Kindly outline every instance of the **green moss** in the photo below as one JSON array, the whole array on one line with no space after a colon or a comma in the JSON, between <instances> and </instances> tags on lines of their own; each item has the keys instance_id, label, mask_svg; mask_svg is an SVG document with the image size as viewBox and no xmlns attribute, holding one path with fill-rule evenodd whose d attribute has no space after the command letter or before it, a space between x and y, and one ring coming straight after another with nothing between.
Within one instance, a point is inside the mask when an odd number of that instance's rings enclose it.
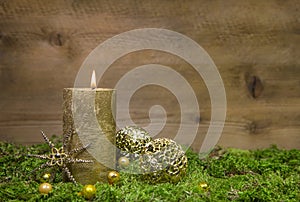
<instances>
[{"instance_id":1,"label":"green moss","mask_svg":"<svg viewBox=\"0 0 300 202\"><path fill-rule=\"evenodd\" d=\"M140 176L121 173L121 180L117 185L111 186L107 184L99 183L96 184L97 192L94 201L232 201L300 201L300 150L281 150L274 147L262 150L249 151L234 149L230 149L224 150L220 148L216 148L207 159L199 159L197 154L188 149L187 153L189 164L187 175L177 184L168 183L164 183L152 185L142 181ZM49 151L48 145L44 144L35 145L30 147L18 146L6 143L0 143L0 199L4 201L86 201L83 197L78 195L83 186L79 185L76 186L71 183L63 183L61 174L59 170L55 170L56 174L54 181L52 182L53 188L52 192L47 195L41 195L38 191L40 172L35 175L29 172L40 165L45 161L39 159L27 157L27 153L41 154ZM209 191L205 191L199 187L200 182L205 182L209 184Z\"/></svg>"}]
</instances>

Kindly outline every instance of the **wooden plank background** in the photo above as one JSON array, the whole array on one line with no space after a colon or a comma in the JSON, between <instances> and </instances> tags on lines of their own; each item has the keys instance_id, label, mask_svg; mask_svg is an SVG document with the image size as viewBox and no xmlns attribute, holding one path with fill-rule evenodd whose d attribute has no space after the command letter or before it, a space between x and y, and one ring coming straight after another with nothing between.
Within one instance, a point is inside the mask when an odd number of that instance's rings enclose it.
<instances>
[{"instance_id":1,"label":"wooden plank background","mask_svg":"<svg viewBox=\"0 0 300 202\"><path fill-rule=\"evenodd\" d=\"M169 29L186 35L201 45L210 55L218 68L225 85L227 97L227 116L224 130L218 144L223 146L250 149L267 147L273 143L282 148L300 148L300 61L299 57L300 27L300 2L296 0L278 1L273 0L263 1L258 0L242 1L211 1L197 0L183 1L179 0L169 1L154 0L150 1L116 0L106 1L98 0L53 0L49 1L37 0L0 0L0 140L25 144L29 144L43 141L38 130L42 129L49 134L62 134L62 88L72 87L77 73L82 63L87 56L97 45L115 35L129 30L148 27ZM197 76L192 68L184 61L169 54L151 50L130 53L118 60L110 67L100 85L107 87L113 87L121 76L137 65L152 63L164 64L177 70L192 84L197 96L201 113L200 126L200 129L192 148L198 149L209 125L210 115L210 104L209 95L202 79ZM148 109L154 104L162 104L168 113L167 125L159 136L172 136L178 129L180 117L179 105L173 95L164 89L152 86L138 91L132 98L130 107L132 118L143 127L148 123Z\"/></svg>"}]
</instances>

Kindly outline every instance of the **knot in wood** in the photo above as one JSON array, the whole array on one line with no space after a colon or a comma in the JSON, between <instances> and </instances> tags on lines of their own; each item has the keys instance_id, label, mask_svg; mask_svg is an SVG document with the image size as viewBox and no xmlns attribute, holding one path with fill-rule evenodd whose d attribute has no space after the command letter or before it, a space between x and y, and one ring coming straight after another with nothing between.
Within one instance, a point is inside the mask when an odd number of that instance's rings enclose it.
<instances>
[{"instance_id":1,"label":"knot in wood","mask_svg":"<svg viewBox=\"0 0 300 202\"><path fill-rule=\"evenodd\" d=\"M64 35L58 32L52 32L50 35L49 39L49 43L54 46L63 46L65 42L65 37L63 36Z\"/></svg>"},{"instance_id":2,"label":"knot in wood","mask_svg":"<svg viewBox=\"0 0 300 202\"><path fill-rule=\"evenodd\" d=\"M260 78L258 76L252 75L254 76L248 76L250 77L246 78L247 87L250 94L253 98L258 98L262 93L264 88Z\"/></svg>"}]
</instances>

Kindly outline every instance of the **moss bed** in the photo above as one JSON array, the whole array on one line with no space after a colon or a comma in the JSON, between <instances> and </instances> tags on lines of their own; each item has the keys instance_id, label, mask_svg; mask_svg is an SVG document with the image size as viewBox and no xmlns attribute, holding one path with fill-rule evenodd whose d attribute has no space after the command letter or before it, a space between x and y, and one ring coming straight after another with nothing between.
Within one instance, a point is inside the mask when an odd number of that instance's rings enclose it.
<instances>
[{"instance_id":1,"label":"moss bed","mask_svg":"<svg viewBox=\"0 0 300 202\"><path fill-rule=\"evenodd\" d=\"M250 151L246 150L215 148L207 158L200 160L197 154L188 149L187 154L189 165L187 174L181 181L176 184L168 183L154 184L150 184L142 180L140 176L127 174L121 172L121 179L119 183L113 186L103 183L98 183L95 185L97 190L96 195L93 199L95 201L300 201L300 150L281 150L273 146L267 149ZM28 147L0 142L0 201L86 201L83 197L77 194L81 191L83 185L75 185L71 183L62 182L62 176L60 170L55 170L56 175L52 183L53 189L48 195L43 195L39 193L38 188L40 183L39 178L39 172L33 176L29 173L45 161L30 157L25 154L32 153L40 154L49 152L48 145L44 144L35 145ZM209 189L204 189L199 186L203 181L209 185Z\"/></svg>"}]
</instances>

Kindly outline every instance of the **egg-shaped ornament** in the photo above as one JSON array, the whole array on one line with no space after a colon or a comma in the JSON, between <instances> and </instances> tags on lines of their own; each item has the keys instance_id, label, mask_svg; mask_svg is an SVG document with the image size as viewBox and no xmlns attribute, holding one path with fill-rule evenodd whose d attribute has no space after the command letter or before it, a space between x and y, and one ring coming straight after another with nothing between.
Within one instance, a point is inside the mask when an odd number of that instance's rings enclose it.
<instances>
[{"instance_id":1,"label":"egg-shaped ornament","mask_svg":"<svg viewBox=\"0 0 300 202\"><path fill-rule=\"evenodd\" d=\"M130 154L137 154L136 157L143 152L143 150L146 144L152 141L152 137L149 135L147 131L140 127L134 126L126 126L118 131L116 135L116 145L121 151L122 155L130 158L132 155L130 157Z\"/></svg>"},{"instance_id":2,"label":"egg-shaped ornament","mask_svg":"<svg viewBox=\"0 0 300 202\"><path fill-rule=\"evenodd\" d=\"M170 139L164 138L159 138L146 145L145 154L141 155L140 162L140 166L143 173L143 178L151 183L166 182L177 182L186 174L186 170L188 165L187 158L181 146L174 141Z\"/></svg>"}]
</instances>

